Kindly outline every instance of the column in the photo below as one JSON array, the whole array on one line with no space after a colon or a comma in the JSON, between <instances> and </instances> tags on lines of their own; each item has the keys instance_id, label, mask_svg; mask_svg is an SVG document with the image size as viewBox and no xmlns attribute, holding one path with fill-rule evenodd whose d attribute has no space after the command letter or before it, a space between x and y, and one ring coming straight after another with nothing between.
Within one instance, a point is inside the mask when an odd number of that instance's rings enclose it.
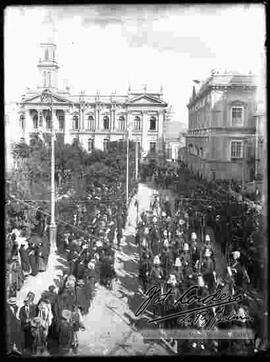
<instances>
[{"instance_id":1,"label":"column","mask_svg":"<svg viewBox=\"0 0 270 362\"><path fill-rule=\"evenodd\" d=\"M59 130L59 124L58 119L56 114L56 110L53 106L52 119L52 126L56 132L57 131Z\"/></svg>"},{"instance_id":2,"label":"column","mask_svg":"<svg viewBox=\"0 0 270 362\"><path fill-rule=\"evenodd\" d=\"M148 152L147 135L148 127L148 123L147 114L144 110L142 113L142 144L142 152Z\"/></svg>"},{"instance_id":3,"label":"column","mask_svg":"<svg viewBox=\"0 0 270 362\"><path fill-rule=\"evenodd\" d=\"M164 115L165 117L164 112L159 112L157 118L157 123L158 123L157 127L158 131L157 140L157 151L160 152L162 151L163 147L163 127Z\"/></svg>"},{"instance_id":4,"label":"column","mask_svg":"<svg viewBox=\"0 0 270 362\"><path fill-rule=\"evenodd\" d=\"M98 103L96 106L95 112L96 110L96 126L97 130L100 130L100 108Z\"/></svg>"},{"instance_id":5,"label":"column","mask_svg":"<svg viewBox=\"0 0 270 362\"><path fill-rule=\"evenodd\" d=\"M65 111L65 115L64 132L64 143L71 143L70 128L71 130L72 122L72 115L69 109Z\"/></svg>"},{"instance_id":6,"label":"column","mask_svg":"<svg viewBox=\"0 0 270 362\"><path fill-rule=\"evenodd\" d=\"M29 135L32 129L32 119L30 114L30 110L29 109L25 109L25 123L24 136L26 143L30 143L29 142L30 135Z\"/></svg>"},{"instance_id":7,"label":"column","mask_svg":"<svg viewBox=\"0 0 270 362\"><path fill-rule=\"evenodd\" d=\"M158 115L158 137L161 138L162 138L163 134L163 130L164 120L165 115L164 112L159 112Z\"/></svg>"},{"instance_id":8,"label":"column","mask_svg":"<svg viewBox=\"0 0 270 362\"><path fill-rule=\"evenodd\" d=\"M112 110L112 104L110 108L109 123L109 130L111 131L113 129L113 125Z\"/></svg>"},{"instance_id":9,"label":"column","mask_svg":"<svg viewBox=\"0 0 270 362\"><path fill-rule=\"evenodd\" d=\"M126 121L126 130L127 132L128 128L131 128L131 124L132 116L130 112L127 112Z\"/></svg>"},{"instance_id":10,"label":"column","mask_svg":"<svg viewBox=\"0 0 270 362\"><path fill-rule=\"evenodd\" d=\"M115 130L115 105L113 105L112 113L113 117L113 130Z\"/></svg>"}]
</instances>

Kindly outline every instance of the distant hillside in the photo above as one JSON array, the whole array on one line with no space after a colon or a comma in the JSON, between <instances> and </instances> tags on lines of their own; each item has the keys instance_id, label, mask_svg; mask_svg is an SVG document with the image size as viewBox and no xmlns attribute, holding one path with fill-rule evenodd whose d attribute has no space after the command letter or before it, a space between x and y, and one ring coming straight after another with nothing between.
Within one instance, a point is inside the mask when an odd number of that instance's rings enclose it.
<instances>
[{"instance_id":1,"label":"distant hillside","mask_svg":"<svg viewBox=\"0 0 270 362\"><path fill-rule=\"evenodd\" d=\"M180 132L184 132L187 128L185 124L181 122L175 121L170 121L165 125L164 134L165 138L176 138L178 137Z\"/></svg>"}]
</instances>

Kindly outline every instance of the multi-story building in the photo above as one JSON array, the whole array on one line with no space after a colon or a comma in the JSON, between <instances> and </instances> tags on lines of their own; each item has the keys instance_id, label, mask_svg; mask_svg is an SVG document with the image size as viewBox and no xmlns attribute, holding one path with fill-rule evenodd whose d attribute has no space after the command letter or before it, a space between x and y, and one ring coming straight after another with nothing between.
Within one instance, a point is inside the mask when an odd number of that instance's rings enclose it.
<instances>
[{"instance_id":1,"label":"multi-story building","mask_svg":"<svg viewBox=\"0 0 270 362\"><path fill-rule=\"evenodd\" d=\"M86 150L90 152L95 148L105 150L108 142L126 139L127 129L130 129L130 139L138 141L142 156L156 157L163 149L163 133L167 104L163 99L162 89L158 92L147 91L146 87L141 91L133 91L129 88L126 95L118 95L114 93L107 95L102 95L98 92L93 95L88 95L83 92L73 95L68 87L64 90L59 90L57 82L59 67L56 57L56 44L51 40L40 45L41 51L41 57L37 65L40 76L39 86L34 90L29 89L22 97L19 107L18 119L21 136L29 143L30 136L39 133L50 133L52 126L52 121L58 137L63 137L65 143L71 143L76 138ZM52 94L52 104L42 102L42 93L47 88ZM50 107L52 105L52 118Z\"/></svg>"},{"instance_id":2,"label":"multi-story building","mask_svg":"<svg viewBox=\"0 0 270 362\"><path fill-rule=\"evenodd\" d=\"M179 151L181 148L185 146L185 139L182 133L179 133L178 136L167 138L169 139L165 139L166 145L165 150L166 148L166 159L173 161L178 161L179 157Z\"/></svg>"},{"instance_id":3,"label":"multi-story building","mask_svg":"<svg viewBox=\"0 0 270 362\"><path fill-rule=\"evenodd\" d=\"M228 72L220 73L214 70L211 75L206 81L201 84L197 90L193 86L193 93L187 106L189 111L188 130L186 137L186 161L191 169L208 179L232 179L246 181L254 180L255 172L255 141L256 127L255 120L253 116L256 110L256 80L255 76L251 74L245 75L234 72Z\"/></svg>"}]
</instances>

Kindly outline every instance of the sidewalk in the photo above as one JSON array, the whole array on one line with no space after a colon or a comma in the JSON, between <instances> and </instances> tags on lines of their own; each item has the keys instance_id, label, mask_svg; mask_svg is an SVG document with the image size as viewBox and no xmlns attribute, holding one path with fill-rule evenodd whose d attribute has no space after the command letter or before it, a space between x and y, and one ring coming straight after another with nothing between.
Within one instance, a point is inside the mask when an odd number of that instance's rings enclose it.
<instances>
[{"instance_id":1,"label":"sidewalk","mask_svg":"<svg viewBox=\"0 0 270 362\"><path fill-rule=\"evenodd\" d=\"M16 298L18 307L23 306L23 302L28 292L31 291L35 294L35 302L37 303L41 296L42 292L46 290L51 285L55 285L58 291L59 281L62 274L63 276L63 272L67 267L67 263L65 259L61 256L57 255L55 251L52 251L49 257L47 268L46 272L40 272L35 276L30 276L32 275L27 276L21 289L17 294Z\"/></svg>"}]
</instances>

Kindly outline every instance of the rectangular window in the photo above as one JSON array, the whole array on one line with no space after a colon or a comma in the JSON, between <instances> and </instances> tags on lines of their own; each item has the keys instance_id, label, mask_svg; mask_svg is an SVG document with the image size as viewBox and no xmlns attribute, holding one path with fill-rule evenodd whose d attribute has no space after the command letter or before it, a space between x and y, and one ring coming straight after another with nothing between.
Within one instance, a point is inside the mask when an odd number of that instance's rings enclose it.
<instances>
[{"instance_id":1,"label":"rectangular window","mask_svg":"<svg viewBox=\"0 0 270 362\"><path fill-rule=\"evenodd\" d=\"M156 153L156 142L150 142L150 153L152 154Z\"/></svg>"},{"instance_id":2,"label":"rectangular window","mask_svg":"<svg viewBox=\"0 0 270 362\"><path fill-rule=\"evenodd\" d=\"M238 158L242 158L243 156L243 142L241 141L232 141L231 144L231 158L233 159Z\"/></svg>"},{"instance_id":3,"label":"rectangular window","mask_svg":"<svg viewBox=\"0 0 270 362\"><path fill-rule=\"evenodd\" d=\"M103 144L103 151L106 152L107 152L108 148L108 140L106 139L104 139Z\"/></svg>"},{"instance_id":4,"label":"rectangular window","mask_svg":"<svg viewBox=\"0 0 270 362\"><path fill-rule=\"evenodd\" d=\"M232 115L232 126L238 126L243 124L243 107L239 107L240 106L236 107L232 107L232 111L231 109Z\"/></svg>"},{"instance_id":5,"label":"rectangular window","mask_svg":"<svg viewBox=\"0 0 270 362\"><path fill-rule=\"evenodd\" d=\"M89 139L88 142L88 151L91 152L93 151L94 147L94 140L93 139Z\"/></svg>"}]
</instances>

